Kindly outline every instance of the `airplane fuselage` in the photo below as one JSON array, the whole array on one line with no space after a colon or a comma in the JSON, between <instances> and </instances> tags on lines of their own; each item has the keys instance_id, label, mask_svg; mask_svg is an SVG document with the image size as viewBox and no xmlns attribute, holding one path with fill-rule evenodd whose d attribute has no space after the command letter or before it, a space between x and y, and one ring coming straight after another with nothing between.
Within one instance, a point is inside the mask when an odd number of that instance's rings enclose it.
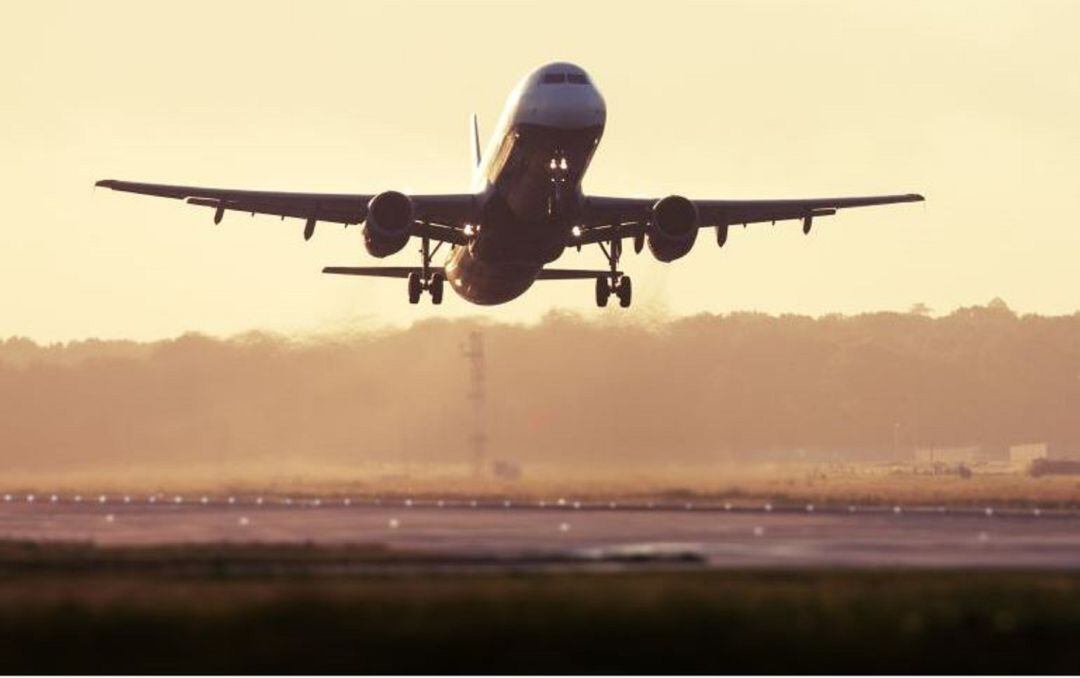
<instances>
[{"instance_id":1,"label":"airplane fuselage","mask_svg":"<svg viewBox=\"0 0 1080 678\"><path fill-rule=\"evenodd\" d=\"M454 247L444 268L447 279L459 295L476 304L501 304L522 295L532 285L543 266L561 257L583 200L581 182L603 133L607 110L602 96L582 68L564 63L545 65L524 78L512 92L474 178L474 188L479 196L480 212L475 234L469 245Z\"/></svg>"}]
</instances>

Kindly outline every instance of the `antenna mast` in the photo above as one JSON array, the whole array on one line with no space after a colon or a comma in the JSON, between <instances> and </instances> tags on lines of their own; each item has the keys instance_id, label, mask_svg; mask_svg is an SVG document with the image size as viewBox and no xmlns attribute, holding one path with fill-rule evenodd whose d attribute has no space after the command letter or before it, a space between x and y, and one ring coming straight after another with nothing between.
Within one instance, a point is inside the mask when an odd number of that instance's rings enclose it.
<instances>
[{"instance_id":1,"label":"antenna mast","mask_svg":"<svg viewBox=\"0 0 1080 678\"><path fill-rule=\"evenodd\" d=\"M473 409L473 425L469 440L472 451L473 475L478 478L483 475L486 460L487 442L485 410L486 400L486 368L483 335L480 330L470 331L468 346L464 348L463 355L470 363L470 388L466 397L471 401Z\"/></svg>"}]
</instances>

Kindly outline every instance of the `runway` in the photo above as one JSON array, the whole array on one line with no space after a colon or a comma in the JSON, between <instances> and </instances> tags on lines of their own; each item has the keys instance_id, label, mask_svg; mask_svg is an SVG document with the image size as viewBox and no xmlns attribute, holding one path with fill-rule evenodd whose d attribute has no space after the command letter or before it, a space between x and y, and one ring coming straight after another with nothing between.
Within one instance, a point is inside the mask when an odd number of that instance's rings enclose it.
<instances>
[{"instance_id":1,"label":"runway","mask_svg":"<svg viewBox=\"0 0 1080 678\"><path fill-rule=\"evenodd\" d=\"M0 508L0 539L45 541L90 541L104 545L240 542L341 544L366 543L461 556L475 555L509 559L551 555L582 562L676 560L720 568L755 567L953 567L1074 569L1080 566L1080 513L1070 510L920 507L798 506L735 506L727 503L574 501L446 500L395 498L186 497L159 495L149 497L4 495Z\"/></svg>"}]
</instances>

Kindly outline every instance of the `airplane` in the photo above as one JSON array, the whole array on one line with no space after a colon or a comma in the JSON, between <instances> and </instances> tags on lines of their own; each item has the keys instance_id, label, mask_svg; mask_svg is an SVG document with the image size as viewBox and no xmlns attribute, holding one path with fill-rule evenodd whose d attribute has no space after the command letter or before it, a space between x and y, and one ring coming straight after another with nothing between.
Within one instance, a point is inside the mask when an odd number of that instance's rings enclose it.
<instances>
[{"instance_id":1,"label":"airplane","mask_svg":"<svg viewBox=\"0 0 1080 678\"><path fill-rule=\"evenodd\" d=\"M625 240L630 240L636 254L647 247L657 260L668 263L688 254L701 228L713 227L718 246L724 246L731 226L801 219L803 232L809 234L813 220L845 208L922 201L918 194L808 199L692 199L679 195L645 198L586 195L580 185L605 129L607 104L587 72L572 63L556 62L542 66L524 77L510 94L489 143L482 153L476 116L472 117L470 146L474 168L471 193L410 194L389 190L373 194L334 194L235 190L103 180L95 185L121 191L178 199L214 210L214 223L220 223L226 211L267 214L304 220L303 239L311 239L317 223L362 224L365 249L378 259L400 252L411 238L420 238L420 266L332 266L322 269L326 274L406 278L409 302L416 305L426 290L434 304L442 303L444 280L465 300L480 305L502 304L523 295L537 280L595 279L595 302L603 308L614 295L622 307L631 306L632 279L618 268ZM609 264L605 270L548 268L566 249L598 244ZM443 266L433 266L434 257L445 244L450 250Z\"/></svg>"}]
</instances>

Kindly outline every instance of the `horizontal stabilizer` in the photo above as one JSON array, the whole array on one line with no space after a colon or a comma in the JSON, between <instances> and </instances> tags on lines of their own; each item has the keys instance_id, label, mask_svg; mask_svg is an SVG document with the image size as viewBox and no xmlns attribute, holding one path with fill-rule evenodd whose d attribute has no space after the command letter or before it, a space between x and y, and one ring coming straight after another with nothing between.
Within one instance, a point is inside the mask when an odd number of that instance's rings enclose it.
<instances>
[{"instance_id":1,"label":"horizontal stabilizer","mask_svg":"<svg viewBox=\"0 0 1080 678\"><path fill-rule=\"evenodd\" d=\"M329 274L376 277L399 278L407 278L410 274L415 273L421 276L423 271L420 267L325 267L322 273ZM444 275L444 271L442 267L429 267L429 273L436 273Z\"/></svg>"},{"instance_id":2,"label":"horizontal stabilizer","mask_svg":"<svg viewBox=\"0 0 1080 678\"><path fill-rule=\"evenodd\" d=\"M542 269L537 277L537 280L565 280L588 279L606 278L613 275L610 270L590 270L568 269ZM623 274L621 271L615 271L614 276L618 277Z\"/></svg>"}]
</instances>

